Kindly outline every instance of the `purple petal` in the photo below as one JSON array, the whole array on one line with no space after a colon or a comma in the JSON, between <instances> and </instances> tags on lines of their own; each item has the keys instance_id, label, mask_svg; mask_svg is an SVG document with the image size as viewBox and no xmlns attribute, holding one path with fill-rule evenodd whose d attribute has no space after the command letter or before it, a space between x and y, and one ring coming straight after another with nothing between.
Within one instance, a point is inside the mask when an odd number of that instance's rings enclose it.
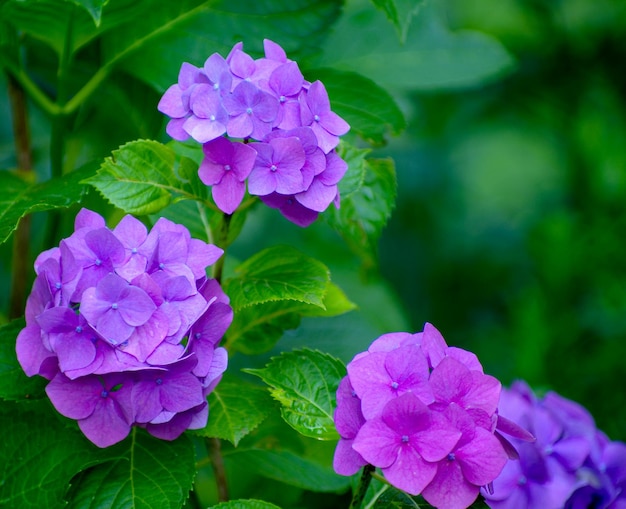
<instances>
[{"instance_id":1,"label":"purple petal","mask_svg":"<svg viewBox=\"0 0 626 509\"><path fill-rule=\"evenodd\" d=\"M40 327L36 324L28 326L21 330L17 337L16 346L16 350L17 358L26 375L30 377L37 374L41 374L42 367L46 359L56 359L56 355L45 348L42 342L41 336L42 332Z\"/></svg>"},{"instance_id":2,"label":"purple petal","mask_svg":"<svg viewBox=\"0 0 626 509\"><path fill-rule=\"evenodd\" d=\"M251 115L244 112L235 116L231 116L228 122L226 131L228 136L236 138L245 138L250 136L254 129L254 124Z\"/></svg>"},{"instance_id":3,"label":"purple petal","mask_svg":"<svg viewBox=\"0 0 626 509\"><path fill-rule=\"evenodd\" d=\"M334 151L330 151L326 156L326 163L324 171L319 176L320 181L326 185L333 185L338 183L344 176L348 168L347 163Z\"/></svg>"},{"instance_id":4,"label":"purple petal","mask_svg":"<svg viewBox=\"0 0 626 509\"><path fill-rule=\"evenodd\" d=\"M212 196L216 204L221 211L227 214L232 214L238 207L241 203L245 194L245 183L240 181L234 173L227 172L224 176L219 184L213 186L212 191Z\"/></svg>"},{"instance_id":5,"label":"purple petal","mask_svg":"<svg viewBox=\"0 0 626 509\"><path fill-rule=\"evenodd\" d=\"M460 464L463 475L470 483L479 486L485 485L494 480L500 473L508 460L507 455L497 438L491 433L481 427L477 427L475 431L475 436L473 440L456 450L454 454Z\"/></svg>"},{"instance_id":6,"label":"purple petal","mask_svg":"<svg viewBox=\"0 0 626 509\"><path fill-rule=\"evenodd\" d=\"M396 461L388 467L382 469L385 478L394 486L412 495L417 495L422 492L427 485L431 482L437 470L436 464L425 461L412 447L400 447Z\"/></svg>"},{"instance_id":7,"label":"purple petal","mask_svg":"<svg viewBox=\"0 0 626 509\"><path fill-rule=\"evenodd\" d=\"M52 403L58 412L67 417L74 419L82 419L91 415L102 397L101 395L104 390L104 388L97 376L90 376L75 380L70 380L60 372L46 387L46 392Z\"/></svg>"},{"instance_id":8,"label":"purple petal","mask_svg":"<svg viewBox=\"0 0 626 509\"><path fill-rule=\"evenodd\" d=\"M183 129L195 140L200 143L205 143L221 136L226 132L226 117L223 123L217 115L215 119L208 118L204 119L193 116L186 119L183 125Z\"/></svg>"},{"instance_id":9,"label":"purple petal","mask_svg":"<svg viewBox=\"0 0 626 509\"><path fill-rule=\"evenodd\" d=\"M180 118L185 116L189 110L184 104L182 98L183 91L179 84L174 84L168 88L158 103L157 109L161 112L173 118Z\"/></svg>"},{"instance_id":10,"label":"purple petal","mask_svg":"<svg viewBox=\"0 0 626 509\"><path fill-rule=\"evenodd\" d=\"M270 88L276 93L279 98L282 96L293 96L297 94L301 91L304 78L298 67L296 62L292 61L279 66L275 69L270 76L269 81Z\"/></svg>"},{"instance_id":11,"label":"purple petal","mask_svg":"<svg viewBox=\"0 0 626 509\"><path fill-rule=\"evenodd\" d=\"M99 447L104 448L112 445L123 440L130 433L130 423L124 412L114 398L103 398L103 402L99 404L96 410L89 417L78 421L78 425L87 438Z\"/></svg>"},{"instance_id":12,"label":"purple petal","mask_svg":"<svg viewBox=\"0 0 626 509\"><path fill-rule=\"evenodd\" d=\"M189 117L185 116L187 117L171 119L167 124L166 129L166 134L175 140L179 141L183 141L188 140L189 136L188 132L184 128L184 126Z\"/></svg>"},{"instance_id":13,"label":"purple petal","mask_svg":"<svg viewBox=\"0 0 626 509\"><path fill-rule=\"evenodd\" d=\"M395 462L402 443L397 433L388 426L380 419L373 419L365 422L359 431L353 442L353 449L357 452L369 463L375 466L383 468L390 466Z\"/></svg>"},{"instance_id":14,"label":"purple petal","mask_svg":"<svg viewBox=\"0 0 626 509\"><path fill-rule=\"evenodd\" d=\"M266 58L280 62L286 62L287 58L286 54L283 48L278 44L268 39L264 39L263 42L264 47L264 51Z\"/></svg>"},{"instance_id":15,"label":"purple petal","mask_svg":"<svg viewBox=\"0 0 626 509\"><path fill-rule=\"evenodd\" d=\"M479 493L479 487L470 483L464 478L460 468L458 462L444 460L439 462L437 472L433 479L423 491L422 495L428 503L435 507L450 509L464 509L470 506L475 500Z\"/></svg>"},{"instance_id":16,"label":"purple petal","mask_svg":"<svg viewBox=\"0 0 626 509\"><path fill-rule=\"evenodd\" d=\"M358 472L360 468L367 464L361 455L352 448L353 440L347 440L342 438L338 441L333 458L333 468L338 475L351 476Z\"/></svg>"}]
</instances>

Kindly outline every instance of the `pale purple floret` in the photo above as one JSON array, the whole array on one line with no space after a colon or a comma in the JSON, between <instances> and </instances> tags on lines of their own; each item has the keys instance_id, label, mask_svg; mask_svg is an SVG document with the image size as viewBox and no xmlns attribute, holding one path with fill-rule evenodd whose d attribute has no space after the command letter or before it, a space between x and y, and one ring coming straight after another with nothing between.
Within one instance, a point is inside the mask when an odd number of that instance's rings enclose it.
<instances>
[{"instance_id":1,"label":"pale purple floret","mask_svg":"<svg viewBox=\"0 0 626 509\"><path fill-rule=\"evenodd\" d=\"M323 171L315 175L311 183L306 190L294 196L301 204L310 209L319 212L324 211L338 196L339 191L337 185L339 181L343 178L348 168L347 164L334 150L324 156L326 160Z\"/></svg>"},{"instance_id":2,"label":"pale purple floret","mask_svg":"<svg viewBox=\"0 0 626 509\"><path fill-rule=\"evenodd\" d=\"M227 214L232 214L240 204L244 196L246 188L245 182L253 168L257 153L251 146L238 142L233 142L224 137L220 137L203 145L204 158L199 168L198 173L202 182L208 186L212 186L212 196L218 208Z\"/></svg>"},{"instance_id":3,"label":"pale purple floret","mask_svg":"<svg viewBox=\"0 0 626 509\"><path fill-rule=\"evenodd\" d=\"M250 194L264 196L274 192L284 195L290 195L303 190L303 179L302 170L306 157L300 138L291 137L271 139L268 143L254 143L253 148L258 152L254 167L248 179L248 189Z\"/></svg>"},{"instance_id":4,"label":"pale purple floret","mask_svg":"<svg viewBox=\"0 0 626 509\"><path fill-rule=\"evenodd\" d=\"M339 142L339 137L347 133L350 127L342 118L331 110L329 97L324 86L319 80L311 84L305 96L305 100L300 101L301 111L302 125L307 126L311 126L317 138L320 148L326 153L335 148Z\"/></svg>"},{"instance_id":5,"label":"pale purple floret","mask_svg":"<svg viewBox=\"0 0 626 509\"><path fill-rule=\"evenodd\" d=\"M285 218L297 225L301 227L306 227L313 223L317 218L319 213L305 207L296 200L294 195L283 195L275 193L259 197L265 204L272 208L278 209Z\"/></svg>"},{"instance_id":6,"label":"pale purple floret","mask_svg":"<svg viewBox=\"0 0 626 509\"><path fill-rule=\"evenodd\" d=\"M142 426L156 436L172 440L189 427L204 427L208 416L207 397L219 381L227 365L227 351L218 345L233 316L226 296L216 281L207 278L206 269L222 255L221 249L191 237L187 229L162 217L149 232L144 225L130 216L124 217L113 231L106 228L102 217L84 208L76 217L74 234L61 242L60 247L49 250L37 257L36 268L38 274L26 306L26 326L18 335L16 349L18 360L28 376L38 374L51 381L46 389L51 400L60 413L77 421L86 437L101 448L125 439L132 426ZM191 329L202 331L196 339Z\"/></svg>"},{"instance_id":7,"label":"pale purple floret","mask_svg":"<svg viewBox=\"0 0 626 509\"><path fill-rule=\"evenodd\" d=\"M278 101L271 95L263 91L248 81L242 81L233 91L231 95L224 97L223 104L229 116L227 127L227 132L229 136L237 138L252 138L256 140L261 140L271 131L273 122L278 112Z\"/></svg>"}]
</instances>

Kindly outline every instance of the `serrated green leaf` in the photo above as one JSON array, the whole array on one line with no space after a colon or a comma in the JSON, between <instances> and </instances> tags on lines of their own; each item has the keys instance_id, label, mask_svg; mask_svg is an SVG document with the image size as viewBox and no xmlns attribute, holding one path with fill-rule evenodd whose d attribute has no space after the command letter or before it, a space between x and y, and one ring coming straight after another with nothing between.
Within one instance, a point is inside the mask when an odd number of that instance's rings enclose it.
<instances>
[{"instance_id":1,"label":"serrated green leaf","mask_svg":"<svg viewBox=\"0 0 626 509\"><path fill-rule=\"evenodd\" d=\"M273 504L264 501L251 499L242 499L238 500L232 500L227 502L223 502L216 505L210 507L209 509L280 509L279 507Z\"/></svg>"},{"instance_id":2,"label":"serrated green leaf","mask_svg":"<svg viewBox=\"0 0 626 509\"><path fill-rule=\"evenodd\" d=\"M91 444L77 429L64 427L63 423L53 415L54 409L46 402L26 406L6 403L11 406L9 412L0 416L0 428L3 434L3 442L0 448L0 507L27 509L53 509L65 507L64 495L72 478L80 471L105 459L108 453Z\"/></svg>"},{"instance_id":3,"label":"serrated green leaf","mask_svg":"<svg viewBox=\"0 0 626 509\"><path fill-rule=\"evenodd\" d=\"M401 42L404 43L406 40L407 33L413 17L420 9L425 0L372 0L375 6L382 10L393 24L397 30Z\"/></svg>"},{"instance_id":4,"label":"serrated green leaf","mask_svg":"<svg viewBox=\"0 0 626 509\"><path fill-rule=\"evenodd\" d=\"M0 328L0 398L12 401L24 401L28 400L39 399L45 396L44 388L48 381L39 376L27 377L23 371L17 359L16 352L16 338L20 331L25 325L24 319L16 319Z\"/></svg>"},{"instance_id":5,"label":"serrated green leaf","mask_svg":"<svg viewBox=\"0 0 626 509\"><path fill-rule=\"evenodd\" d=\"M365 158L372 150L368 148L358 148L346 142L342 141L337 148L338 154L345 160L348 165L348 170L344 176L338 184L338 189L342 200L359 189L362 185L365 177L366 166Z\"/></svg>"},{"instance_id":6,"label":"serrated green leaf","mask_svg":"<svg viewBox=\"0 0 626 509\"><path fill-rule=\"evenodd\" d=\"M501 43L486 34L466 30L453 33L443 24L435 2L426 3L409 28L406 42L402 44L385 18L383 13L371 8L366 2L348 4L344 14L325 43L322 55L316 62L320 67L327 67L356 72L367 77L389 90L433 90L472 87L494 79L512 70L514 60Z\"/></svg>"},{"instance_id":7,"label":"serrated green leaf","mask_svg":"<svg viewBox=\"0 0 626 509\"><path fill-rule=\"evenodd\" d=\"M231 300L231 305L235 311L251 305L280 300L293 300L318 306L323 308L323 297L330 279L329 272L325 265L290 246L276 246L265 249L254 255L236 268L237 277L228 279L224 283L224 289Z\"/></svg>"},{"instance_id":8,"label":"serrated green leaf","mask_svg":"<svg viewBox=\"0 0 626 509\"><path fill-rule=\"evenodd\" d=\"M237 446L240 440L258 426L267 416L272 406L272 400L265 389L256 385L225 375L218 385L209 396L209 418L206 428L193 432L206 437L214 437L230 441L233 445Z\"/></svg>"},{"instance_id":9,"label":"serrated green leaf","mask_svg":"<svg viewBox=\"0 0 626 509\"><path fill-rule=\"evenodd\" d=\"M357 73L325 69L308 72L312 79L318 79L323 82L330 98L333 111L339 115L350 124L351 131L355 132L365 140L373 144L383 145L386 133L399 134L406 126L406 121L403 114L389 93L369 79Z\"/></svg>"},{"instance_id":10,"label":"serrated green leaf","mask_svg":"<svg viewBox=\"0 0 626 509\"><path fill-rule=\"evenodd\" d=\"M142 14L142 23L129 23L103 37L105 55L109 62L124 57L122 65L126 71L163 91L176 81L181 62L188 62L201 66L211 53L218 52L225 57L236 42L243 41L247 52L260 56L263 51L263 39L269 35L287 51L289 58L300 61L306 53L318 48L327 30L340 16L341 3L334 0L274 0L270 2L259 2L255 0L241 0L234 2L227 0L212 1L184 0L176 2L163 2L152 0L153 7Z\"/></svg>"},{"instance_id":11,"label":"serrated green leaf","mask_svg":"<svg viewBox=\"0 0 626 509\"><path fill-rule=\"evenodd\" d=\"M81 201L86 191L86 186L82 184L82 180L94 174L96 166L92 164L88 164L80 169L63 176L39 184L31 185L19 182L17 177L6 171L0 171L0 243L5 242L16 228L19 221L22 217L30 213L68 207Z\"/></svg>"},{"instance_id":12,"label":"serrated green leaf","mask_svg":"<svg viewBox=\"0 0 626 509\"><path fill-rule=\"evenodd\" d=\"M385 159L367 159L366 164L366 173L364 182L360 189L343 200L340 209L331 211L329 222L343 237L356 254L360 256L366 268L376 266L378 258L378 240L395 204L396 190L396 176L393 161Z\"/></svg>"},{"instance_id":13,"label":"serrated green leaf","mask_svg":"<svg viewBox=\"0 0 626 509\"><path fill-rule=\"evenodd\" d=\"M206 201L206 189L197 176L197 165L189 159L179 156L170 148L158 142L149 140L138 140L126 144L113 152L111 157L106 158L96 175L83 181L93 186L108 200L117 207L131 214L144 215L156 213L174 201L182 199Z\"/></svg>"},{"instance_id":14,"label":"serrated green leaf","mask_svg":"<svg viewBox=\"0 0 626 509\"><path fill-rule=\"evenodd\" d=\"M336 399L336 390L346 371L345 367L341 361L325 353L307 349L301 349L290 352L286 352L277 357L273 357L267 366L261 369L250 369L245 371L260 377L270 388L270 393L281 405L281 415L286 422L302 435L318 439L327 440L337 439L338 435L335 429L333 415Z\"/></svg>"},{"instance_id":15,"label":"serrated green leaf","mask_svg":"<svg viewBox=\"0 0 626 509\"><path fill-rule=\"evenodd\" d=\"M266 478L273 479L297 487L318 492L341 492L347 490L351 478L338 475L330 468L304 458L290 451L281 450L246 449L244 450L236 450L227 456L228 461L235 463L237 468L251 470Z\"/></svg>"},{"instance_id":16,"label":"serrated green leaf","mask_svg":"<svg viewBox=\"0 0 626 509\"><path fill-rule=\"evenodd\" d=\"M227 345L231 351L238 351L248 355L255 355L269 351L283 335L286 330L298 328L302 316L328 317L336 316L352 310L356 307L345 295L342 290L329 281L324 297L324 308L294 301L286 301L270 302L247 307L240 310L235 314L234 319L226 334Z\"/></svg>"},{"instance_id":17,"label":"serrated green leaf","mask_svg":"<svg viewBox=\"0 0 626 509\"><path fill-rule=\"evenodd\" d=\"M134 427L129 437L121 443L109 449L109 453L117 455L114 459L98 465L85 472L76 480L72 489L72 495L68 508L75 509L93 509L103 507L126 509L179 509L188 496L195 474L195 458L193 444L185 434L173 441L160 440Z\"/></svg>"}]
</instances>

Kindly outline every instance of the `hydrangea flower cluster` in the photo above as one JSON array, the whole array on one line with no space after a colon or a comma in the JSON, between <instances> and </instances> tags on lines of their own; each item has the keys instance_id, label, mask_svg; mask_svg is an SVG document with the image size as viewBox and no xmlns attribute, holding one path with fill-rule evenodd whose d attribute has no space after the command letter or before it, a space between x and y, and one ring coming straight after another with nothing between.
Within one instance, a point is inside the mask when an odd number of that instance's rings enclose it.
<instances>
[{"instance_id":1,"label":"hydrangea flower cluster","mask_svg":"<svg viewBox=\"0 0 626 509\"><path fill-rule=\"evenodd\" d=\"M169 440L176 438L185 430L205 427L208 416L207 396L219 381L227 365L227 351L217 345L231 322L233 314L228 298L215 280L207 278L206 269L224 253L220 248L192 238L185 227L161 217L150 231L132 215L125 216L113 230L106 227L104 219L94 212L83 208L76 217L74 233L55 247L39 255L35 262L36 278L26 306L26 326L18 335L16 348L18 360L28 376L40 375L50 380L45 391L60 414L75 420L86 437L101 448L125 439L133 425L144 427L154 436Z\"/></svg>"},{"instance_id":2,"label":"hydrangea flower cluster","mask_svg":"<svg viewBox=\"0 0 626 509\"><path fill-rule=\"evenodd\" d=\"M526 384L520 381L513 384L510 390L503 389L499 406L500 413L536 435L536 442L528 443L512 440L519 454L519 461L508 462L501 473L493 482L493 490L482 492L489 507L496 509L532 508L541 509L617 509L626 507L626 444L609 440L605 434L597 430L593 419L587 410L578 404L550 391L542 398L538 398Z\"/></svg>"},{"instance_id":3,"label":"hydrangea flower cluster","mask_svg":"<svg viewBox=\"0 0 626 509\"><path fill-rule=\"evenodd\" d=\"M207 186L211 186L213 199L220 210L231 215L241 203L247 186L249 194L259 196L268 206L279 209L286 218L301 226L308 226L333 202L338 208L340 199L337 185L347 170L347 163L335 152L341 136L348 132L350 126L331 109L326 89L320 80L312 83L305 80L296 62L288 59L284 50L275 42L264 40L265 57L255 60L243 50L243 43L237 43L226 58L214 52L200 68L186 62L182 64L177 83L169 87L159 102L158 110L170 117L166 132L176 140L183 141L190 137L203 145L204 159L199 169L199 177Z\"/></svg>"},{"instance_id":4,"label":"hydrangea flower cluster","mask_svg":"<svg viewBox=\"0 0 626 509\"><path fill-rule=\"evenodd\" d=\"M498 432L496 428L527 441L533 437L513 423L499 417L497 411L502 384L493 377L485 374L475 354L462 349L448 346L437 329L427 322L422 333L411 334L402 332L385 334L374 341L367 351L356 355L346 368L348 373L337 390L337 405L334 416L336 427L340 437L334 456L334 469L339 474L351 476L367 463L380 468L386 479L394 486L413 495L421 494L427 502L436 507L449 509L466 508L476 499L482 486L489 485L501 472L513 452L511 446Z\"/></svg>"}]
</instances>

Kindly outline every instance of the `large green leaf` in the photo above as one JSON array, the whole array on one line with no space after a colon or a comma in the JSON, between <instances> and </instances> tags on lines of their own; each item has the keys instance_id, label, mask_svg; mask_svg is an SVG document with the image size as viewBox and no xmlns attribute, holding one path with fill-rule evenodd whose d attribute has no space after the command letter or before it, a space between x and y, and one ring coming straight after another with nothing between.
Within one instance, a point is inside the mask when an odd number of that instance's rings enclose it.
<instances>
[{"instance_id":1,"label":"large green leaf","mask_svg":"<svg viewBox=\"0 0 626 509\"><path fill-rule=\"evenodd\" d=\"M339 210L332 209L329 219L330 224L340 233L351 247L362 259L365 267L376 266L378 258L378 240L395 204L396 192L396 178L395 169L392 161L387 159L367 159L366 164L366 171L364 183L358 191L351 194L341 202L341 206Z\"/></svg>"},{"instance_id":2,"label":"large green leaf","mask_svg":"<svg viewBox=\"0 0 626 509\"><path fill-rule=\"evenodd\" d=\"M330 468L302 457L288 450L253 449L235 450L227 456L228 461L235 463L236 468L256 472L262 476L304 489L319 492L343 492L349 487L350 478L338 475Z\"/></svg>"},{"instance_id":3,"label":"large green leaf","mask_svg":"<svg viewBox=\"0 0 626 509\"><path fill-rule=\"evenodd\" d=\"M75 428L68 428L54 415L50 405L46 402L26 406L7 403L3 404L0 419L0 426L3 436L0 451L0 507L27 509L54 509L66 506L64 496L73 477L82 470L103 460L105 453L90 442Z\"/></svg>"},{"instance_id":4,"label":"large green leaf","mask_svg":"<svg viewBox=\"0 0 626 509\"><path fill-rule=\"evenodd\" d=\"M372 0L375 5L385 13L387 17L393 24L397 30L402 44L406 41L407 33L413 17L420 9L425 0Z\"/></svg>"},{"instance_id":5,"label":"large green leaf","mask_svg":"<svg viewBox=\"0 0 626 509\"><path fill-rule=\"evenodd\" d=\"M362 185L365 177L366 169L366 162L365 158L372 150L368 148L358 148L346 142L342 141L337 148L339 155L345 160L348 165L348 170L344 176L338 184L338 189L342 200L352 193L358 190Z\"/></svg>"},{"instance_id":6,"label":"large green leaf","mask_svg":"<svg viewBox=\"0 0 626 509\"><path fill-rule=\"evenodd\" d=\"M512 69L513 60L504 47L496 40L482 33L469 31L451 32L442 23L435 2L425 4L420 13L410 26L405 44L399 41L392 27L385 19L383 13L371 8L371 4L364 2L355 2L347 7L345 13L325 43L323 54L318 61L318 65L356 72L368 77L380 85L391 90L424 90L457 88L475 86L495 78Z\"/></svg>"},{"instance_id":7,"label":"large green leaf","mask_svg":"<svg viewBox=\"0 0 626 509\"><path fill-rule=\"evenodd\" d=\"M183 435L174 441L164 441L151 436L143 430L134 428L127 439L110 450L110 454L117 454L113 460L98 465L84 472L73 483L69 508L74 509L92 509L104 507L119 509L179 509L187 498L195 475L195 460L193 444L187 436Z\"/></svg>"},{"instance_id":8,"label":"large green leaf","mask_svg":"<svg viewBox=\"0 0 626 509\"><path fill-rule=\"evenodd\" d=\"M286 330L298 328L302 316L328 317L340 315L354 309L356 306L348 299L340 288L329 281L324 297L324 307L293 301L285 301L269 302L246 307L236 312L233 321L226 334L227 344L231 351L238 351L250 355L260 354L270 350L282 336Z\"/></svg>"},{"instance_id":9,"label":"large green leaf","mask_svg":"<svg viewBox=\"0 0 626 509\"><path fill-rule=\"evenodd\" d=\"M333 415L336 399L336 392L340 381L345 375L345 367L341 361L325 353L308 349L300 349L285 353L273 358L265 368L245 370L250 373L258 376L271 387L270 393L281 405L281 415L286 422L302 435L318 439L327 440L337 439L338 435L335 429Z\"/></svg>"},{"instance_id":10,"label":"large green leaf","mask_svg":"<svg viewBox=\"0 0 626 509\"><path fill-rule=\"evenodd\" d=\"M240 440L258 426L267 416L272 406L272 401L265 389L242 380L226 375L209 396L209 419L206 427L194 433L208 437L215 437L230 441L233 445L237 446Z\"/></svg>"},{"instance_id":11,"label":"large green leaf","mask_svg":"<svg viewBox=\"0 0 626 509\"><path fill-rule=\"evenodd\" d=\"M283 46L291 59L298 60L304 49L317 48L330 25L338 18L342 3L335 0L276 0L269 2L259 2L255 0L242 0L235 2L228 0L209 1L185 0L174 2L162 2L153 0L154 8L145 12L140 23L129 23L107 34L103 39L106 58L109 62L124 58L123 69L153 85L162 92L175 81L182 61L201 65L211 53L218 52L225 57L235 42L244 41L246 50L260 56L263 48L262 43L264 38L270 37Z\"/></svg>"},{"instance_id":12,"label":"large green leaf","mask_svg":"<svg viewBox=\"0 0 626 509\"><path fill-rule=\"evenodd\" d=\"M70 173L61 177L52 179L41 184L29 185L7 171L0 171L0 243L5 242L13 231L15 230L20 219L29 213L67 207L81 201L88 187L82 184L83 179L90 177L95 173L95 164L89 164L79 170Z\"/></svg>"},{"instance_id":13,"label":"large green leaf","mask_svg":"<svg viewBox=\"0 0 626 509\"><path fill-rule=\"evenodd\" d=\"M72 0L72 2L81 7L91 16L94 22L95 26L99 26L100 24L103 6L110 1L108 0Z\"/></svg>"},{"instance_id":14,"label":"large green leaf","mask_svg":"<svg viewBox=\"0 0 626 509\"><path fill-rule=\"evenodd\" d=\"M332 109L349 123L352 131L358 134L367 141L374 144L383 144L385 133L399 134L407 125L403 114L389 93L369 79L359 74L352 72L345 72L328 69L310 71L310 79L321 80L324 84L332 104Z\"/></svg>"},{"instance_id":15,"label":"large green leaf","mask_svg":"<svg viewBox=\"0 0 626 509\"><path fill-rule=\"evenodd\" d=\"M189 159L179 156L169 147L155 141L145 140L137 140L122 146L103 162L96 175L83 181L92 185L108 200L117 207L131 214L144 215L156 213L171 203L181 199L190 199L206 201L206 189L197 176L197 165Z\"/></svg>"},{"instance_id":16,"label":"large green leaf","mask_svg":"<svg viewBox=\"0 0 626 509\"><path fill-rule=\"evenodd\" d=\"M48 381L39 376L27 377L23 371L17 360L16 353L16 339L18 334L25 324L23 319L16 319L0 328L0 398L7 400L21 401L37 399L45 396L44 388Z\"/></svg>"},{"instance_id":17,"label":"large green leaf","mask_svg":"<svg viewBox=\"0 0 626 509\"><path fill-rule=\"evenodd\" d=\"M327 285L330 279L329 272L325 265L314 259L289 246L275 246L264 250L254 255L236 268L237 277L228 279L224 283L224 290L229 295L233 309L237 311L247 306L281 300L291 300L323 307L323 300Z\"/></svg>"}]
</instances>

